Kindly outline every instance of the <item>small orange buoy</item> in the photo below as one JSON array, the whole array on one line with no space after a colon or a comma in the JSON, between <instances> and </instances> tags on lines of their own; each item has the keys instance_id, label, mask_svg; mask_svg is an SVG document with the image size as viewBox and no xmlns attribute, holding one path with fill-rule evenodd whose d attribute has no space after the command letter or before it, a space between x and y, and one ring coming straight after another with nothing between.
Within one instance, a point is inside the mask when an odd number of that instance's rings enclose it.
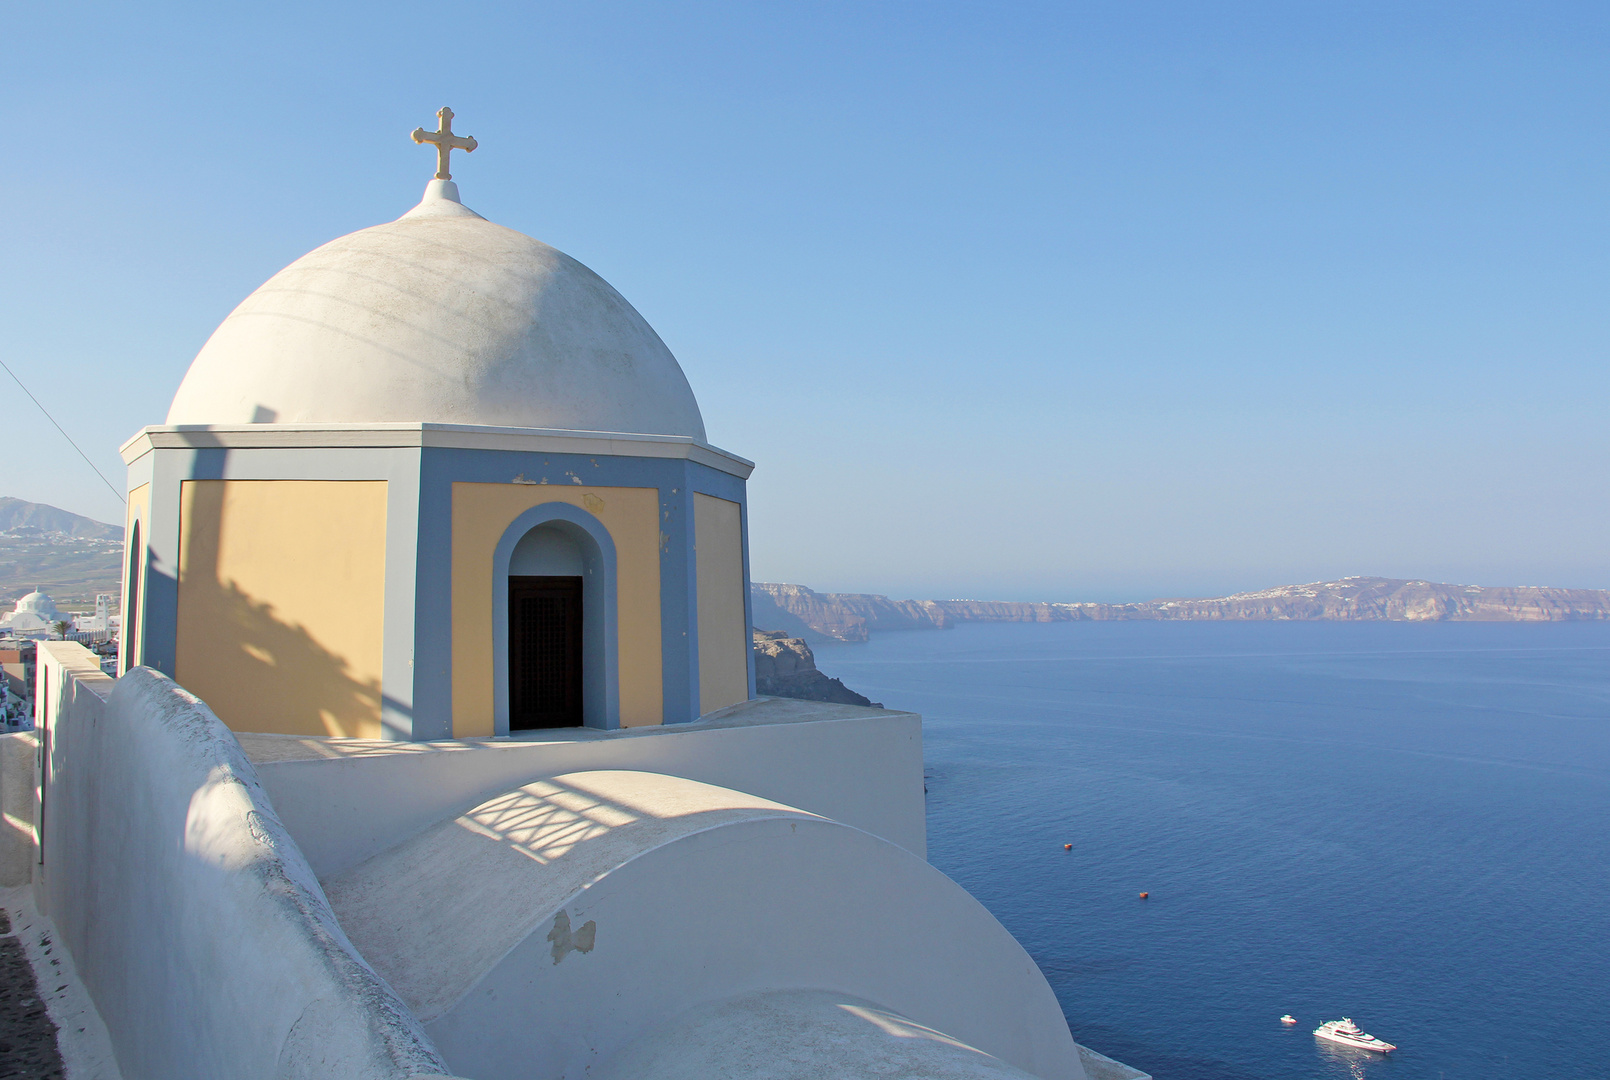
<instances>
[{"instance_id":1,"label":"small orange buoy","mask_svg":"<svg viewBox=\"0 0 1610 1080\"><path fill-rule=\"evenodd\" d=\"M1149 896L1149 892L1143 892L1145 891L1139 893L1139 898L1143 899L1147 899Z\"/></svg>"},{"instance_id":2,"label":"small orange buoy","mask_svg":"<svg viewBox=\"0 0 1610 1080\"><path fill-rule=\"evenodd\" d=\"M1065 851L1071 851L1073 846L1070 842L1063 845Z\"/></svg>"}]
</instances>

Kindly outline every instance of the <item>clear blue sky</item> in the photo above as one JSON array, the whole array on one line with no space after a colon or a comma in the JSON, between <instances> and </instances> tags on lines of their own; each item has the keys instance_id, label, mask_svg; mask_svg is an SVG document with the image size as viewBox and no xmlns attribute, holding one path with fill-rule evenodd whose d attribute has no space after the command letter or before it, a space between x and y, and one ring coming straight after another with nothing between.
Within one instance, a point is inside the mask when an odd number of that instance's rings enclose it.
<instances>
[{"instance_id":1,"label":"clear blue sky","mask_svg":"<svg viewBox=\"0 0 1610 1080\"><path fill-rule=\"evenodd\" d=\"M0 77L9 116L0 286L6 358L121 488L117 446L145 423L159 423L192 355L235 303L296 256L339 234L395 217L415 202L434 164L406 135L448 103L482 148L454 168L469 206L589 263L640 309L678 356L701 401L712 442L759 461L750 489L755 578L907 596L1096 599L1199 595L1354 573L1465 582L1610 587L1610 306L1610 6L1583 3L780 3L11 5ZM12 386L0 385L8 436L0 491L117 521L121 507Z\"/></svg>"}]
</instances>

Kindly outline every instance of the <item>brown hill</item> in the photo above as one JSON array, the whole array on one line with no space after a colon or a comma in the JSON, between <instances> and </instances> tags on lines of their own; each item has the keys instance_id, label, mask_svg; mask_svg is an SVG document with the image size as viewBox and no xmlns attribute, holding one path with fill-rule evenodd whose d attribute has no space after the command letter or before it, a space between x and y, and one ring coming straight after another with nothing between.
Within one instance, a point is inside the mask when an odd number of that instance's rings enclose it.
<instances>
[{"instance_id":1,"label":"brown hill","mask_svg":"<svg viewBox=\"0 0 1610 1080\"><path fill-rule=\"evenodd\" d=\"M12 497L0 497L0 533L19 533L23 535L57 535L79 538L122 541L123 527L101 522L48 505L35 503Z\"/></svg>"},{"instance_id":2,"label":"brown hill","mask_svg":"<svg viewBox=\"0 0 1610 1080\"><path fill-rule=\"evenodd\" d=\"M49 505L0 496L0 603L12 600L40 586L59 603L75 608L92 603L95 595L103 592L113 594L115 604L121 581L122 527L92 520Z\"/></svg>"}]
</instances>

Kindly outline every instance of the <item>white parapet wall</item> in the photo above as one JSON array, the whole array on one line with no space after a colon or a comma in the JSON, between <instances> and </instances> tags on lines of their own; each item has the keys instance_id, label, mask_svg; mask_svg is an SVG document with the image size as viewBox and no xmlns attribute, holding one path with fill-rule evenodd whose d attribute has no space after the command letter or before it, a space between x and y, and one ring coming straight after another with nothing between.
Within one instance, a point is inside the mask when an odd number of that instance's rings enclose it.
<instances>
[{"instance_id":1,"label":"white parapet wall","mask_svg":"<svg viewBox=\"0 0 1610 1080\"><path fill-rule=\"evenodd\" d=\"M920 717L914 713L766 697L719 711L696 723L607 731L575 728L533 732L520 738L414 743L242 733L239 737L281 816L322 881L435 824L536 778L587 770L646 770L746 792L865 830L925 859L926 842Z\"/></svg>"},{"instance_id":2,"label":"white parapet wall","mask_svg":"<svg viewBox=\"0 0 1610 1080\"><path fill-rule=\"evenodd\" d=\"M42 858L34 873L35 900L53 921L106 1025L126 1080L190 1078L260 1080L395 1080L449 1071L414 1017L349 944L306 861L278 819L235 738L203 703L157 672L137 668L115 682L101 673L95 656L78 644L58 641L39 645L40 735L44 749L41 792Z\"/></svg>"},{"instance_id":3,"label":"white parapet wall","mask_svg":"<svg viewBox=\"0 0 1610 1080\"><path fill-rule=\"evenodd\" d=\"M36 731L23 731L0 734L0 889L30 884L36 851L34 832L35 771L38 742Z\"/></svg>"}]
</instances>

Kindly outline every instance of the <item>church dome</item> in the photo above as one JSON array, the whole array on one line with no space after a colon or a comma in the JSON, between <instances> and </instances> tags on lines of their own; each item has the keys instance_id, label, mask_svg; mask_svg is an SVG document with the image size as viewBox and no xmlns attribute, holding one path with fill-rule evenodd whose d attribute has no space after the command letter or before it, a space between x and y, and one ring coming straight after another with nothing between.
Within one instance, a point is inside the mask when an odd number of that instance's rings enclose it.
<instances>
[{"instance_id":1,"label":"church dome","mask_svg":"<svg viewBox=\"0 0 1610 1080\"><path fill-rule=\"evenodd\" d=\"M460 204L455 183L437 179L419 205L399 219L338 238L295 261L254 292L228 316L198 353L174 398L166 422L176 425L421 422L690 436L701 441L706 437L697 401L675 357L641 315L601 277L566 254L513 230L491 223Z\"/></svg>"},{"instance_id":2,"label":"church dome","mask_svg":"<svg viewBox=\"0 0 1610 1080\"><path fill-rule=\"evenodd\" d=\"M37 590L23 596L14 606L14 611L18 613L33 613L49 616L57 615L57 610L51 597L47 594Z\"/></svg>"}]
</instances>

